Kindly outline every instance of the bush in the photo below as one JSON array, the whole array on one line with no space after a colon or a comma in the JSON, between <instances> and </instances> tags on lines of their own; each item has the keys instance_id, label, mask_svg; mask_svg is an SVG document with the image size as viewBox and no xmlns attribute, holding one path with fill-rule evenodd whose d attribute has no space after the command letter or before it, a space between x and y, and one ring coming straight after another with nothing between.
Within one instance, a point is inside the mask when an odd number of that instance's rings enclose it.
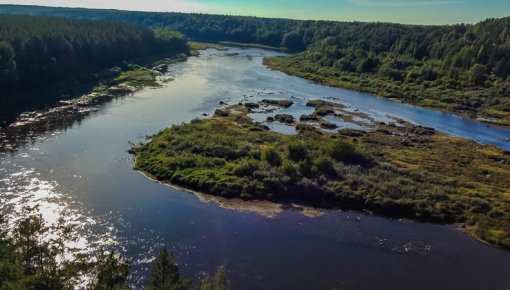
<instances>
[{"instance_id":1,"label":"bush","mask_svg":"<svg viewBox=\"0 0 510 290\"><path fill-rule=\"evenodd\" d=\"M350 164L366 165L366 164L370 163L371 159L368 154L363 152L359 151L353 143L347 139L339 138L340 139L335 139L326 144L323 148L324 153L328 155L337 161Z\"/></svg>"},{"instance_id":2,"label":"bush","mask_svg":"<svg viewBox=\"0 0 510 290\"><path fill-rule=\"evenodd\" d=\"M282 171L284 175L289 177L291 180L295 180L299 175L298 169L296 165L295 166L292 162L286 161L284 161L282 165Z\"/></svg>"},{"instance_id":3,"label":"bush","mask_svg":"<svg viewBox=\"0 0 510 290\"><path fill-rule=\"evenodd\" d=\"M259 169L258 165L258 161L252 159L248 160L246 159L242 159L244 160L241 160L237 167L234 168L233 173L237 176L244 177L253 175L253 173Z\"/></svg>"},{"instance_id":4,"label":"bush","mask_svg":"<svg viewBox=\"0 0 510 290\"><path fill-rule=\"evenodd\" d=\"M308 158L308 149L307 145L303 142L297 142L297 141L291 143L287 145L288 155L289 159L293 161L298 162L300 161Z\"/></svg>"},{"instance_id":5,"label":"bush","mask_svg":"<svg viewBox=\"0 0 510 290\"><path fill-rule=\"evenodd\" d=\"M301 175L306 176L310 175L312 172L312 163L307 159L303 160L301 160L298 164L298 168Z\"/></svg>"},{"instance_id":6,"label":"bush","mask_svg":"<svg viewBox=\"0 0 510 290\"><path fill-rule=\"evenodd\" d=\"M485 66L480 64L475 64L470 70L470 80L476 85L483 85L487 79L487 70Z\"/></svg>"},{"instance_id":7,"label":"bush","mask_svg":"<svg viewBox=\"0 0 510 290\"><path fill-rule=\"evenodd\" d=\"M332 174L334 171L334 161L331 157L322 155L324 156L319 156L314 162L314 164L318 171L327 174Z\"/></svg>"},{"instance_id":8,"label":"bush","mask_svg":"<svg viewBox=\"0 0 510 290\"><path fill-rule=\"evenodd\" d=\"M272 166L277 167L281 165L282 161L282 159L280 155L276 149L272 146L268 147L266 147L262 152L262 159L266 161Z\"/></svg>"},{"instance_id":9,"label":"bush","mask_svg":"<svg viewBox=\"0 0 510 290\"><path fill-rule=\"evenodd\" d=\"M214 113L214 115L223 117L227 117L228 115L229 114L225 111L220 109L216 109Z\"/></svg>"}]
</instances>

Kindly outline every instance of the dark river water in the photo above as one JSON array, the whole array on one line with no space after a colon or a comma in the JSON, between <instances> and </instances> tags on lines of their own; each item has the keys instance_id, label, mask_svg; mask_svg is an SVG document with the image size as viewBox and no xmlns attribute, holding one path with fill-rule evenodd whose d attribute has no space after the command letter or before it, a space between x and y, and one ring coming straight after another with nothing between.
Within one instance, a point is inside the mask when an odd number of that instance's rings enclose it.
<instances>
[{"instance_id":1,"label":"dark river water","mask_svg":"<svg viewBox=\"0 0 510 290\"><path fill-rule=\"evenodd\" d=\"M203 202L193 194L158 184L133 171L133 159L127 152L131 142L138 142L170 125L188 121L218 108L220 100L232 103L251 98L291 98L297 101L293 112L301 114L307 110L302 104L307 99L325 98L337 100L371 116L374 121L388 121L394 116L454 135L510 149L503 139L510 136L509 130L495 128L447 114L413 107L346 90L317 85L304 80L269 70L262 65L262 57L279 53L254 49L231 48L226 52L208 50L184 63L171 67L170 73L175 79L163 88L147 90L111 102L78 123L45 134L12 152L0 152L0 211L12 221L19 217L23 205L39 205L44 218L50 223L63 214L70 223L77 223L83 237L77 244L85 250L93 250L105 245L118 249L133 261L133 284L138 288L145 284L148 265L163 244L173 249L185 277L197 278L221 265L226 265L233 289L510 289L510 253L479 243L452 226L393 220L355 212L282 210L269 206L250 205L251 212L222 207L217 202ZM292 128L275 126L274 130L292 134ZM252 210L268 207L264 215Z\"/></svg>"}]
</instances>

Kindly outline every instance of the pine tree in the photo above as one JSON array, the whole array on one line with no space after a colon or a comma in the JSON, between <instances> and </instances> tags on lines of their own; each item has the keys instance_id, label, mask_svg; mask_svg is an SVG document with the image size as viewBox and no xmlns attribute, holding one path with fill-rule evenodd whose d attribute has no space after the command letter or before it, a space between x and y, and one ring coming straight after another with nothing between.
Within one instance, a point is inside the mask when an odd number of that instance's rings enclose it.
<instances>
[{"instance_id":1,"label":"pine tree","mask_svg":"<svg viewBox=\"0 0 510 290\"><path fill-rule=\"evenodd\" d=\"M230 289L230 283L227 278L225 268L221 266L213 277L207 276L200 284L200 290L226 290Z\"/></svg>"},{"instance_id":2,"label":"pine tree","mask_svg":"<svg viewBox=\"0 0 510 290\"><path fill-rule=\"evenodd\" d=\"M98 258L98 261L96 267L96 276L89 288L93 290L121 290L130 289L128 284L129 274L129 263L113 252L108 253L110 254L101 253Z\"/></svg>"},{"instance_id":3,"label":"pine tree","mask_svg":"<svg viewBox=\"0 0 510 290\"><path fill-rule=\"evenodd\" d=\"M156 259L150 275L150 283L147 289L154 290L172 290L189 289L190 285L190 281L183 279L181 279L179 269L175 262L175 259L172 253L165 248L164 248Z\"/></svg>"}]
</instances>

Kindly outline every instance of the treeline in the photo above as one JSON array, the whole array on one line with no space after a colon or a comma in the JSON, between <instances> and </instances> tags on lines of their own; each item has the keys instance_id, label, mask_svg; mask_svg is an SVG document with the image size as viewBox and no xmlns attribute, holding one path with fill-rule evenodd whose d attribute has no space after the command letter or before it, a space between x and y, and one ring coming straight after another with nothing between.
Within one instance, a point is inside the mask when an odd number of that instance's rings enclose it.
<instances>
[{"instance_id":1,"label":"treeline","mask_svg":"<svg viewBox=\"0 0 510 290\"><path fill-rule=\"evenodd\" d=\"M80 19L104 19L138 24L151 27L168 27L179 31L191 38L209 41L233 41L285 47L294 50L303 50L310 48L309 54L318 65L337 68L350 72L377 72L382 69L381 73L393 79L403 80L408 76L402 71L403 67L413 67L410 77L417 77L416 66L422 68L420 76L425 80L434 80L444 75L457 81L462 78L463 72L472 69L478 73L484 72L488 76L492 74L505 79L510 75L510 18L489 19L475 25L429 26L375 23L319 21L304 21L296 20L200 14L148 12L133 12L129 11L8 5L0 5L0 12L5 13L41 15ZM481 84L485 81L484 76L478 74L471 79L477 84ZM425 61L428 66L420 67ZM473 68L477 63L482 66Z\"/></svg>"},{"instance_id":2,"label":"treeline","mask_svg":"<svg viewBox=\"0 0 510 290\"><path fill-rule=\"evenodd\" d=\"M41 15L80 19L105 19L138 24L150 27L163 27L177 30L194 39L204 41L228 41L259 44L286 48L292 51L304 52L273 66L285 71L331 84L369 92L415 104L466 113L472 116L492 117L510 126L510 18L490 19L473 25L465 24L436 26L349 22L313 21L181 13L134 12L127 11L7 5L0 5L0 13Z\"/></svg>"},{"instance_id":3,"label":"treeline","mask_svg":"<svg viewBox=\"0 0 510 290\"><path fill-rule=\"evenodd\" d=\"M339 82L343 81L357 85L359 89L366 90L388 97L401 99L407 102L455 110L481 112L487 115L510 113L510 17L500 19L489 19L474 25L434 26L409 26L394 24L363 24L347 26L311 46L308 51L294 57L294 63L288 65L301 71L323 76L337 78Z\"/></svg>"},{"instance_id":4,"label":"treeline","mask_svg":"<svg viewBox=\"0 0 510 290\"><path fill-rule=\"evenodd\" d=\"M113 66L126 65L126 61L161 55L169 56L188 52L187 40L179 33L160 30L155 31L149 28L130 24L105 21L76 20L46 17L0 15L0 109L1 119L5 119L7 115L60 99L65 94L71 94L107 76L117 74L120 69L110 70Z\"/></svg>"},{"instance_id":5,"label":"treeline","mask_svg":"<svg viewBox=\"0 0 510 290\"><path fill-rule=\"evenodd\" d=\"M283 19L232 16L186 13L160 12L141 12L112 10L44 7L36 6L0 5L0 13L26 14L61 17L75 19L97 19L127 22L152 27L164 27L174 29L193 39L203 41L227 41L268 45L276 47L282 46L291 50L302 51L309 45L326 36L330 28L344 23L321 21L306 21Z\"/></svg>"},{"instance_id":6,"label":"treeline","mask_svg":"<svg viewBox=\"0 0 510 290\"><path fill-rule=\"evenodd\" d=\"M35 213L35 208L25 208L24 213L30 215L16 222L12 232L7 233L5 221L0 217L0 289L27 289L50 290L80 289L103 290L109 289L124 290L132 289L129 282L130 278L130 262L120 255L113 252L100 251L96 256L83 254L70 246L73 242L77 241L79 237L72 226L64 224L63 219L51 226L46 225L41 216ZM144 289L151 290L186 290L190 289L205 290L228 290L230 286L224 267L220 267L213 276L208 276L197 282L182 277L175 258L171 252L164 248L152 264L148 284ZM89 278L84 284L79 284L84 276Z\"/></svg>"}]
</instances>

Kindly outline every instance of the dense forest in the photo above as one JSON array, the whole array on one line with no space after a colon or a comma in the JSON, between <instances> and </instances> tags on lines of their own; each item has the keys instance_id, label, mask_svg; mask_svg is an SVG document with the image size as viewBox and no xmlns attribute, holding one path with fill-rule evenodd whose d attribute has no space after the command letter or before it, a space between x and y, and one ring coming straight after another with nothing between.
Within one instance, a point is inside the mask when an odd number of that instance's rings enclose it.
<instances>
[{"instance_id":1,"label":"dense forest","mask_svg":"<svg viewBox=\"0 0 510 290\"><path fill-rule=\"evenodd\" d=\"M474 25L434 26L410 26L394 24L365 24L346 26L329 36L310 46L307 51L289 58L268 60L267 64L272 67L330 84L364 91L414 104L460 112L472 117L482 116L491 118L506 125L510 125L510 17L501 19L489 19Z\"/></svg>"},{"instance_id":2,"label":"dense forest","mask_svg":"<svg viewBox=\"0 0 510 290\"><path fill-rule=\"evenodd\" d=\"M79 235L73 225L67 225L61 220L52 225L47 225L41 215L36 212L37 208L27 208L22 209L28 216L15 222L13 230L8 233L5 220L0 216L0 289L31 289L48 290L83 289L101 290L112 289L124 290L131 289L130 280L130 262L119 254L111 251L99 250L96 255L81 253L70 245L79 239ZM176 260L172 252L163 248L151 266L149 284L143 289L154 290L166 290L170 289L179 290L193 289L214 290L226 290L230 288L225 269L221 266L213 276L207 276L196 282L182 277Z\"/></svg>"},{"instance_id":3,"label":"dense forest","mask_svg":"<svg viewBox=\"0 0 510 290\"><path fill-rule=\"evenodd\" d=\"M112 10L61 8L30 6L0 5L0 13L25 14L65 17L75 19L95 19L127 22L152 27L168 27L176 30L195 40L206 41L229 41L261 44L279 47L285 37L287 42L284 46L303 49L304 45L296 42L294 31L301 26L314 26L320 23L315 21L305 22L293 20L250 17L243 17L201 14L171 13L139 12ZM308 43L312 42L311 38Z\"/></svg>"},{"instance_id":4,"label":"dense forest","mask_svg":"<svg viewBox=\"0 0 510 290\"><path fill-rule=\"evenodd\" d=\"M415 104L459 112L472 117L487 117L504 124L510 124L510 18L491 19L475 24L462 24L446 26L429 26L377 23L315 21L178 13L131 12L125 11L41 7L30 6L0 5L0 13L44 15L80 19L105 19L133 23L151 27L168 27L184 33L188 37L203 41L228 41L268 45L304 53L269 63L274 68L330 84L361 90Z\"/></svg>"},{"instance_id":5,"label":"dense forest","mask_svg":"<svg viewBox=\"0 0 510 290\"><path fill-rule=\"evenodd\" d=\"M155 30L142 26L104 21L76 20L44 17L0 15L0 116L3 121L25 110L60 99L64 95L70 95L107 77L116 75L126 66L128 61L154 56L170 56L188 51L187 41L181 34L161 29Z\"/></svg>"}]
</instances>

